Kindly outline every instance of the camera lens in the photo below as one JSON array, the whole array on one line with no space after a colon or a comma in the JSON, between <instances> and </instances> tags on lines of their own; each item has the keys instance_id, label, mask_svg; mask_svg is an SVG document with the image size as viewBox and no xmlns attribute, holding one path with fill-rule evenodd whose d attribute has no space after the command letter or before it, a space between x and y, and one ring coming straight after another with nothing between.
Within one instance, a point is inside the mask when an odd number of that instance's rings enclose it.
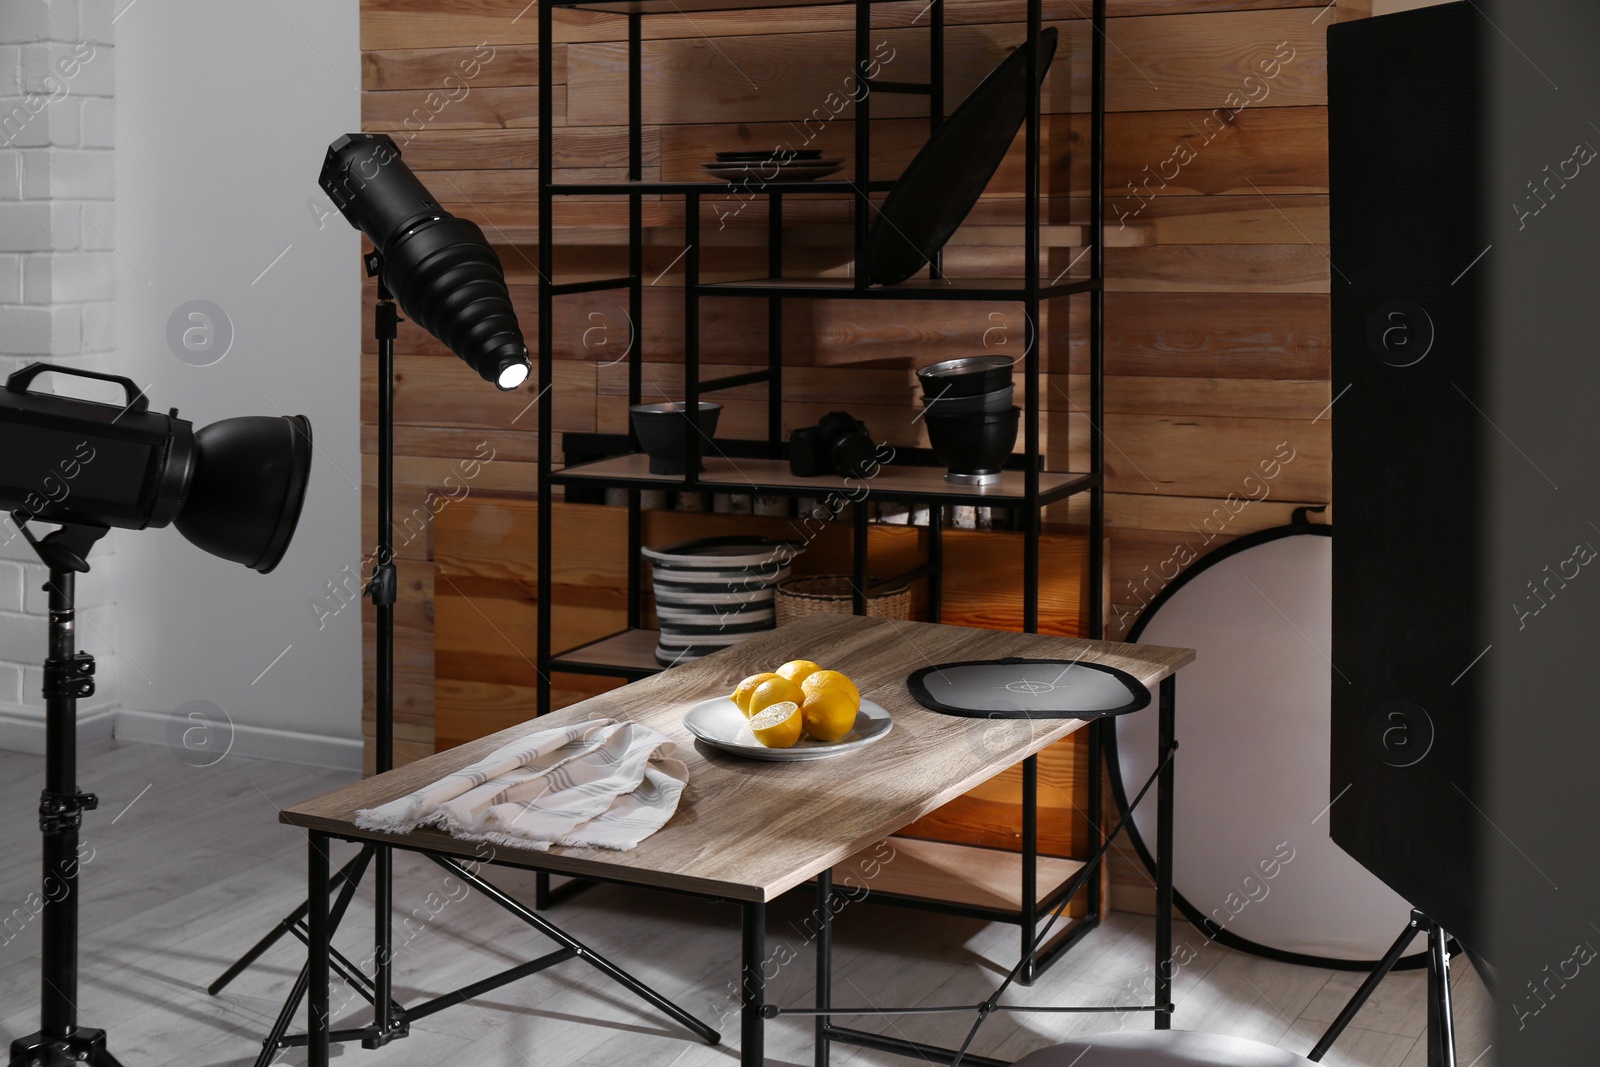
<instances>
[{"instance_id":1,"label":"camera lens","mask_svg":"<svg viewBox=\"0 0 1600 1067\"><path fill-rule=\"evenodd\" d=\"M837 473L844 477L865 478L874 458L876 450L872 440L863 433L853 430L840 435L833 443L831 453L832 466Z\"/></svg>"}]
</instances>

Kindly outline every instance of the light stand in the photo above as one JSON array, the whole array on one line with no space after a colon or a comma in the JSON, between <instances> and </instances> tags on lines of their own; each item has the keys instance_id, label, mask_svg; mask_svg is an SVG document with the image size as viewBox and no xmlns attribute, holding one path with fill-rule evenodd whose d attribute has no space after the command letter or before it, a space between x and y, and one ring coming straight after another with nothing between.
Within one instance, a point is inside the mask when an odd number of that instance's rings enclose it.
<instances>
[{"instance_id":1,"label":"light stand","mask_svg":"<svg viewBox=\"0 0 1600 1067\"><path fill-rule=\"evenodd\" d=\"M401 310L494 386L507 392L521 388L532 370L500 260L478 225L446 212L402 159L394 139L382 134L354 133L340 136L329 146L319 183L347 220L371 240L375 251L365 257L368 274L379 279L374 331L379 351L377 556L367 592L376 609L376 771L393 770L394 606L398 590L392 543L394 350ZM331 879L328 856L319 850L330 838L315 834L310 899L283 920L208 988L213 996L287 933L318 949L303 968L258 1057L257 1067L268 1067L283 1047L309 1045L312 1064L326 1064L330 1042L360 1041L364 1048L377 1048L408 1034L410 1022L572 958L585 960L710 1043L717 1043L719 1034L555 926L484 882L480 887L485 895L564 948L406 1010L392 1000L392 850L370 842ZM328 944L370 863L376 863L373 976L370 980ZM365 1028L328 1032L327 969L337 971L373 1008L373 1022ZM306 1034L288 1035L288 1024L310 990L311 1026ZM331 910L319 896L336 892L339 896ZM546 895L541 875L539 898Z\"/></svg>"},{"instance_id":2,"label":"light stand","mask_svg":"<svg viewBox=\"0 0 1600 1067\"><path fill-rule=\"evenodd\" d=\"M331 941L369 864L375 865L374 975L371 979L330 945L329 964L374 1010L370 1025L325 1033L330 1042L359 1041L363 1048L374 1049L409 1035L409 1023L570 959L580 959L651 1004L708 1043L719 1043L718 1032L580 941L448 857L425 854L562 948L407 1009L392 999L392 849L369 842L327 882L329 892L339 894L328 914L327 929L314 931L317 939ZM398 587L391 536L393 504L393 407L394 351L400 314L382 274L381 253L366 255L368 275L378 278L378 301L373 321L379 353L377 555L373 576L365 591L375 605L377 628L375 662L376 768L379 773L393 769L394 606ZM308 1034L288 1034L288 1027L310 987L311 968L308 958L263 1045L255 1067L270 1067L283 1048L309 1045ZM309 945L314 934L308 922L309 900L287 916L207 989L213 996L287 933ZM312 1047L310 1063L327 1062L328 1047ZM326 999L311 1010L326 1012Z\"/></svg>"},{"instance_id":3,"label":"light stand","mask_svg":"<svg viewBox=\"0 0 1600 1067\"><path fill-rule=\"evenodd\" d=\"M46 781L38 814L43 837L41 1029L11 1045L10 1067L65 1067L81 1063L119 1065L106 1050L104 1032L77 1025L79 833L83 812L97 808L97 797L78 790L76 779L76 702L95 693L95 659L75 648L75 574L89 571L88 552L112 528L139 530L172 526L198 549L265 574L276 568L291 542L302 509L312 458L311 425L303 416L229 418L197 429L174 408L166 414L151 413L145 393L129 378L35 362L9 376L0 390L0 501L48 569L49 640L42 689L46 704ZM30 388L45 373L109 382L122 387L125 402L119 406ZM37 539L26 524L35 519L59 528Z\"/></svg>"},{"instance_id":4,"label":"light stand","mask_svg":"<svg viewBox=\"0 0 1600 1067\"><path fill-rule=\"evenodd\" d=\"M1428 1042L1427 1067L1455 1067L1456 1061L1449 970L1449 938L1445 930L1420 910L1413 909L1407 926L1308 1055L1308 1059L1319 1063L1399 960L1416 935L1425 932L1428 937Z\"/></svg>"},{"instance_id":5,"label":"light stand","mask_svg":"<svg viewBox=\"0 0 1600 1067\"><path fill-rule=\"evenodd\" d=\"M378 300L372 325L378 349L377 545L373 575L364 591L374 604L376 619L375 660L375 765L379 774L393 769L394 611L398 590L397 572L393 559L393 399L395 343L401 318L391 292L382 275L382 255L373 252L365 257L367 273L378 280ZM340 893L330 914L330 926L336 930L369 864L375 867L374 975L371 979L338 952L333 953L333 966L373 1008L373 1022L367 1027L338 1034L340 1040L359 1039L365 1048L379 1048L410 1033L406 1013L392 998L392 924L393 857L390 848L367 843L330 881L330 891ZM213 997L288 933L309 944L308 901L283 919L207 988ZM309 963L303 966L263 1045L255 1067L269 1067L282 1048L306 1043L303 1036L289 1035L287 1030L306 993L310 978Z\"/></svg>"},{"instance_id":6,"label":"light stand","mask_svg":"<svg viewBox=\"0 0 1600 1067\"><path fill-rule=\"evenodd\" d=\"M48 597L49 635L43 687L47 716L45 785L39 806L43 869L41 1029L11 1044L10 1067L75 1067L79 1064L120 1067L119 1061L107 1051L104 1031L79 1026L77 1016L79 906L78 902L79 832L83 812L96 809L99 800L91 793L79 792L76 781L76 701L94 694L94 658L75 649L75 573L89 571L86 557L92 545L108 532L107 527L66 525L38 540L26 526L28 515L18 511L15 521L49 570Z\"/></svg>"}]
</instances>

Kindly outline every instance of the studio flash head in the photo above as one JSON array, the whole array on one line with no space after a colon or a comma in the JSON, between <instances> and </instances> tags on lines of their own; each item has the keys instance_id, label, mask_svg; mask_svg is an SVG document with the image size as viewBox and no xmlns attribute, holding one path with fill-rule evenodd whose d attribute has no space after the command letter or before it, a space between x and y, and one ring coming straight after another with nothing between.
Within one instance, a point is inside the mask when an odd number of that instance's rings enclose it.
<instances>
[{"instance_id":1,"label":"studio flash head","mask_svg":"<svg viewBox=\"0 0 1600 1067\"><path fill-rule=\"evenodd\" d=\"M319 184L345 218L371 240L382 260L381 276L404 312L487 380L503 390L514 390L526 380L531 370L527 347L514 311L501 262L477 224L447 213L402 159L393 138L383 134L343 134L329 147Z\"/></svg>"},{"instance_id":2,"label":"studio flash head","mask_svg":"<svg viewBox=\"0 0 1600 1067\"><path fill-rule=\"evenodd\" d=\"M148 400L131 379L36 362L10 376L0 395L0 505L17 519L87 527L137 529L174 525L187 540L209 553L267 574L280 562L295 532L306 489L312 453L310 422L303 416L246 416L221 420L197 431L173 409L167 415L148 411ZM30 391L35 378L46 372L111 382L124 387L126 403L119 405Z\"/></svg>"}]
</instances>

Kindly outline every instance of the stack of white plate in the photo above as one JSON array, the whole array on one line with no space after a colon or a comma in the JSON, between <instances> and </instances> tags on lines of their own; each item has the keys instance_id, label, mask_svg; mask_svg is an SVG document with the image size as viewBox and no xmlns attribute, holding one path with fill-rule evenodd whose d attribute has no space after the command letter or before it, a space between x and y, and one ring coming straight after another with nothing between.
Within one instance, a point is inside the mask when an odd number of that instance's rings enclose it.
<instances>
[{"instance_id":1,"label":"stack of white plate","mask_svg":"<svg viewBox=\"0 0 1600 1067\"><path fill-rule=\"evenodd\" d=\"M725 537L699 539L641 551L652 564L655 599L661 628L655 657L664 667L704 656L775 626L774 593L776 585L790 574L790 563L804 545L799 542L750 537Z\"/></svg>"},{"instance_id":2,"label":"stack of white plate","mask_svg":"<svg viewBox=\"0 0 1600 1067\"><path fill-rule=\"evenodd\" d=\"M758 187L769 182L815 180L826 177L841 170L843 158L824 159L820 150L775 149L770 151L740 151L718 152L716 160L700 164L710 175L728 182Z\"/></svg>"}]
</instances>

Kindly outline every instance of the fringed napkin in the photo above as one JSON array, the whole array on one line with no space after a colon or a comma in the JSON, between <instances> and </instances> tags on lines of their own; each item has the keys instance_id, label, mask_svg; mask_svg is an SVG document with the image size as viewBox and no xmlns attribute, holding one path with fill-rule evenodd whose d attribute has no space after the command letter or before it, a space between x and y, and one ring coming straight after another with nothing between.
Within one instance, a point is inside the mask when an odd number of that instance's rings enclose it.
<instances>
[{"instance_id":1,"label":"fringed napkin","mask_svg":"<svg viewBox=\"0 0 1600 1067\"><path fill-rule=\"evenodd\" d=\"M687 765L669 757L676 747L667 737L636 723L600 719L541 731L510 743L476 763L390 803L357 812L356 826L400 834L425 826L436 827L456 837L542 851L556 845L628 850L663 826L673 816L687 780Z\"/></svg>"}]
</instances>

